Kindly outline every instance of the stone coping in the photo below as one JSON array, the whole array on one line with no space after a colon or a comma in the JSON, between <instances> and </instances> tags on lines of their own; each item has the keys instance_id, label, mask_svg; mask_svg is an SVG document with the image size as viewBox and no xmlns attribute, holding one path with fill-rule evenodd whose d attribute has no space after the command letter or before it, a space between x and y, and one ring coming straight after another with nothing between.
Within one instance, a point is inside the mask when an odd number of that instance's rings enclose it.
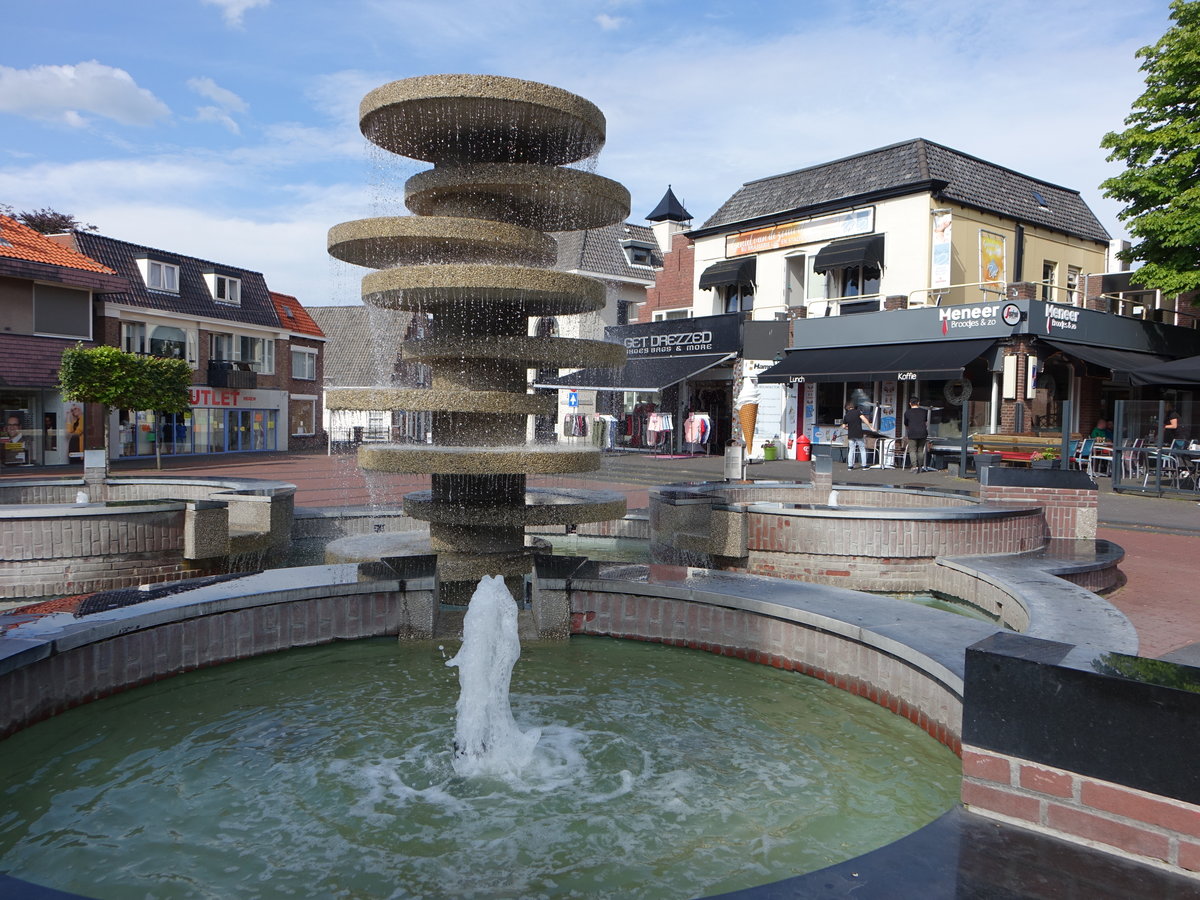
<instances>
[{"instance_id":1,"label":"stone coping","mask_svg":"<svg viewBox=\"0 0 1200 900\"><path fill-rule=\"evenodd\" d=\"M94 516L128 515L136 513L159 512L191 508L214 508L226 505L223 501L162 499L158 500L106 502L43 504L0 505L0 520L60 518L74 518Z\"/></svg>"},{"instance_id":2,"label":"stone coping","mask_svg":"<svg viewBox=\"0 0 1200 900\"><path fill-rule=\"evenodd\" d=\"M145 476L127 477L110 475L106 483L111 486L119 486L145 484L173 484L216 487L244 498L249 497L269 497L293 495L298 491L296 485L289 482L265 479L245 478L218 478L202 476Z\"/></svg>"},{"instance_id":3,"label":"stone coping","mask_svg":"<svg viewBox=\"0 0 1200 900\"><path fill-rule=\"evenodd\" d=\"M751 502L715 504L714 509L743 509L749 512L767 512L781 516L802 516L808 518L853 519L865 518L886 520L925 521L972 520L1019 518L1028 514L1028 507L999 506L982 503L973 507L922 507L886 508L882 507L841 505L834 507L816 504L773 502Z\"/></svg>"},{"instance_id":4,"label":"stone coping","mask_svg":"<svg viewBox=\"0 0 1200 900\"><path fill-rule=\"evenodd\" d=\"M999 631L1011 631L1001 626L863 592L804 582L691 567L602 564L588 561L571 573L560 569L559 589L614 591L706 603L784 619L846 636L894 655L926 671L961 695L966 647ZM1074 653L1089 659L1099 652L1137 653L1137 634L1129 620L1108 601L1057 576L1082 566L1099 567L1107 563L1067 563L1047 553L992 557L967 557L937 560L937 564L971 575L999 588L1025 609L1029 622L1025 635L1074 644ZM1118 560L1124 552L1110 544L1112 557Z\"/></svg>"},{"instance_id":5,"label":"stone coping","mask_svg":"<svg viewBox=\"0 0 1200 900\"><path fill-rule=\"evenodd\" d=\"M0 677L37 660L120 635L199 617L242 609L310 599L375 591L434 590L434 578L363 580L359 565L342 564L274 569L216 583L131 605L78 618L69 612L27 617L12 611L0 614Z\"/></svg>"}]
</instances>

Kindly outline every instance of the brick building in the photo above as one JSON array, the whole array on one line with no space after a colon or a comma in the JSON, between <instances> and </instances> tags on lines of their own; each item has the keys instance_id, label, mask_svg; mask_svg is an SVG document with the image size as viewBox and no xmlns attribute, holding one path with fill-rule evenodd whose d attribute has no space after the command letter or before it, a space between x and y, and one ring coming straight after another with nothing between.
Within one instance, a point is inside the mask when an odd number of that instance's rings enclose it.
<instances>
[{"instance_id":1,"label":"brick building","mask_svg":"<svg viewBox=\"0 0 1200 900\"><path fill-rule=\"evenodd\" d=\"M93 300L102 293L124 290L128 282L112 268L58 243L9 217L0 215L0 412L4 413L5 439L0 458L5 466L81 463L84 420L81 405L63 402L57 386L62 351L80 342L90 346L102 340L102 327L93 314Z\"/></svg>"}]
</instances>

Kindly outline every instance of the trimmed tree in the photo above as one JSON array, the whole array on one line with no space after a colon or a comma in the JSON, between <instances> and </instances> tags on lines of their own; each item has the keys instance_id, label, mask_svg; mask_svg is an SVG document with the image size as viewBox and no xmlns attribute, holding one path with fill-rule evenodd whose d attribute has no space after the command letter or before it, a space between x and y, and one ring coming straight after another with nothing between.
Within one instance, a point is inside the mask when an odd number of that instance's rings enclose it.
<instances>
[{"instance_id":1,"label":"trimmed tree","mask_svg":"<svg viewBox=\"0 0 1200 900\"><path fill-rule=\"evenodd\" d=\"M1136 56L1145 60L1140 68L1146 75L1146 91L1135 101L1124 131L1105 134L1100 146L1112 151L1107 160L1124 162L1126 171L1101 183L1106 195L1127 204L1119 217L1128 223L1133 245L1121 258L1144 262L1131 278L1135 283L1173 295L1200 288L1200 0L1176 0L1171 5L1172 26L1156 44L1138 50Z\"/></svg>"},{"instance_id":2,"label":"trimmed tree","mask_svg":"<svg viewBox=\"0 0 1200 900\"><path fill-rule=\"evenodd\" d=\"M104 468L107 477L109 465L110 429L109 414L111 409L146 410L167 413L182 413L188 409L192 372L186 360L139 355L108 346L85 347L80 344L63 352L59 376L59 389L65 400L101 404L104 439Z\"/></svg>"}]
</instances>

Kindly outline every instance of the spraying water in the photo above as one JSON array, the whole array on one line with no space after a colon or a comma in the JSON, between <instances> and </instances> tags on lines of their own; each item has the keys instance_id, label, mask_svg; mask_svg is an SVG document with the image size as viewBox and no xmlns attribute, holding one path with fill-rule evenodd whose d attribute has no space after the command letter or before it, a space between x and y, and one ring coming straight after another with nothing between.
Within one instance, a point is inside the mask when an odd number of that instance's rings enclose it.
<instances>
[{"instance_id":1,"label":"spraying water","mask_svg":"<svg viewBox=\"0 0 1200 900\"><path fill-rule=\"evenodd\" d=\"M470 600L463 624L463 643L458 653L445 665L458 668L460 695L456 705L457 715L454 744L453 770L461 777L516 774L530 761L541 734L540 728L524 732L517 727L511 711L509 696L512 669L520 655L516 604L501 576L484 576Z\"/></svg>"}]
</instances>

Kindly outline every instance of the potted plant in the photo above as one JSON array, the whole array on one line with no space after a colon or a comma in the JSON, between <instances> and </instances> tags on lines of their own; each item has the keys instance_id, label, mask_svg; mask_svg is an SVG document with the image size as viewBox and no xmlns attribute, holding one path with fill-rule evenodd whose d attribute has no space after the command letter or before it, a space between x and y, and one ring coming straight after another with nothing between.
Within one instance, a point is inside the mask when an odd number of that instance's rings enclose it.
<instances>
[{"instance_id":1,"label":"potted plant","mask_svg":"<svg viewBox=\"0 0 1200 900\"><path fill-rule=\"evenodd\" d=\"M1057 468L1061 457L1060 448L1054 447L1045 447L1035 452L1031 457L1030 462L1031 468L1046 469L1050 469Z\"/></svg>"}]
</instances>

